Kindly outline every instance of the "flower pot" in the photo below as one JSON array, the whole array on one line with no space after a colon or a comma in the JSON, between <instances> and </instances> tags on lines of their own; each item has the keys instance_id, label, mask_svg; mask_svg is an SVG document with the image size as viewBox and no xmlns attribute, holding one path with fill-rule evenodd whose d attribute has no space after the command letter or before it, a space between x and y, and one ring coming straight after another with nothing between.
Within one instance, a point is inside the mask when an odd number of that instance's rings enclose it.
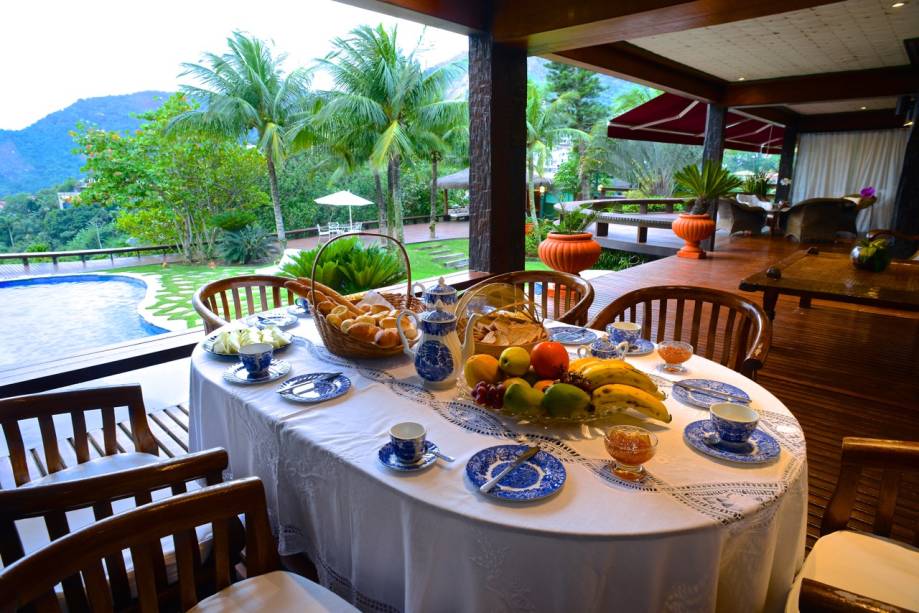
<instances>
[{"instance_id":1,"label":"flower pot","mask_svg":"<svg viewBox=\"0 0 919 613\"><path fill-rule=\"evenodd\" d=\"M528 222L526 223L525 224L525 235L530 235L533 231L535 226L532 222Z\"/></svg>"},{"instance_id":2,"label":"flower pot","mask_svg":"<svg viewBox=\"0 0 919 613\"><path fill-rule=\"evenodd\" d=\"M599 258L602 250L600 246L589 232L574 234L564 234L549 232L548 237L540 243L538 250L541 261L554 270L576 274L593 266Z\"/></svg>"},{"instance_id":3,"label":"flower pot","mask_svg":"<svg viewBox=\"0 0 919 613\"><path fill-rule=\"evenodd\" d=\"M698 259L704 258L706 254L698 244L709 237L715 232L716 224L708 214L680 214L678 218L672 222L672 231L679 237L684 240L685 244L676 254L680 257Z\"/></svg>"},{"instance_id":4,"label":"flower pot","mask_svg":"<svg viewBox=\"0 0 919 613\"><path fill-rule=\"evenodd\" d=\"M850 259L853 265L857 269L872 272L882 272L888 267L892 260L892 256L888 248L874 247L867 245L857 245L850 251Z\"/></svg>"}]
</instances>

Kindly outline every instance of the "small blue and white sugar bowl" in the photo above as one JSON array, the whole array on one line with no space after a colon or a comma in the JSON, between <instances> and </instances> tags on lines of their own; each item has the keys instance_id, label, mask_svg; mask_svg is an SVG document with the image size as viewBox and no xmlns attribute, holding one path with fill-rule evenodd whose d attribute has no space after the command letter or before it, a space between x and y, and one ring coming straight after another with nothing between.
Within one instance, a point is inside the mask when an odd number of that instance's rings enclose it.
<instances>
[{"instance_id":1,"label":"small blue and white sugar bowl","mask_svg":"<svg viewBox=\"0 0 919 613\"><path fill-rule=\"evenodd\" d=\"M441 276L436 285L427 290L421 282L414 283L412 289L420 288L422 296L421 299L425 306L426 310L430 311L434 310L436 304L439 300L443 305L443 309L450 313L454 313L457 300L457 290L445 283L445 279Z\"/></svg>"},{"instance_id":2,"label":"small blue and white sugar bowl","mask_svg":"<svg viewBox=\"0 0 919 613\"><path fill-rule=\"evenodd\" d=\"M403 309L396 318L396 326L403 344L404 352L412 358L417 373L427 388L434 389L448 389L454 386L463 366L463 351L457 332L457 317L446 310L442 302L438 301L433 310L418 314ZM410 317L415 320L420 330L420 340L411 348L403 332L402 324L404 317Z\"/></svg>"}]
</instances>

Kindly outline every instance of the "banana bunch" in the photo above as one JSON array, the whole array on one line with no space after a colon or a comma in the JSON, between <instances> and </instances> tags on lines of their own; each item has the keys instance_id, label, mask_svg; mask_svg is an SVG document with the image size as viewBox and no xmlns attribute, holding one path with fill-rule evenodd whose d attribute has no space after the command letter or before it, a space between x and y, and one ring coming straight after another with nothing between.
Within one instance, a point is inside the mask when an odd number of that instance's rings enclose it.
<instances>
[{"instance_id":1,"label":"banana bunch","mask_svg":"<svg viewBox=\"0 0 919 613\"><path fill-rule=\"evenodd\" d=\"M629 408L633 409L647 416L665 423L671 423L672 417L663 402L656 397L641 389L623 384L606 384L593 391L592 398L592 403L598 414L610 414L623 411Z\"/></svg>"},{"instance_id":2,"label":"banana bunch","mask_svg":"<svg viewBox=\"0 0 919 613\"><path fill-rule=\"evenodd\" d=\"M592 391L606 385L616 384L635 387L660 400L665 398L664 394L659 391L656 385L649 376L622 360L605 360L593 357L577 359L569 365L569 371L576 373L588 381Z\"/></svg>"}]
</instances>

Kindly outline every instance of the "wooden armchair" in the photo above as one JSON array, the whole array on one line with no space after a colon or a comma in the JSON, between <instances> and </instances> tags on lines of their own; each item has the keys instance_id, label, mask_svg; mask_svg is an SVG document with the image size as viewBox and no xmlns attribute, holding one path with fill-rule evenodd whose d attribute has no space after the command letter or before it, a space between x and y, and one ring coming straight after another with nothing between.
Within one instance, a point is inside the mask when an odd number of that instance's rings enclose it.
<instances>
[{"instance_id":1,"label":"wooden armchair","mask_svg":"<svg viewBox=\"0 0 919 613\"><path fill-rule=\"evenodd\" d=\"M586 322L588 311L594 299L595 294L592 284L579 276L557 271L539 271L517 271L495 275L468 288L464 291L469 292L491 283L506 283L520 288L531 301L541 305L543 316L572 325L582 325Z\"/></svg>"},{"instance_id":2,"label":"wooden armchair","mask_svg":"<svg viewBox=\"0 0 919 613\"><path fill-rule=\"evenodd\" d=\"M766 225L767 211L760 206L742 203L733 199L719 199L717 221L718 228L724 230L730 235L737 233L746 232L756 235L761 234L762 228Z\"/></svg>"},{"instance_id":3,"label":"wooden armchair","mask_svg":"<svg viewBox=\"0 0 919 613\"><path fill-rule=\"evenodd\" d=\"M0 491L0 557L4 566L8 566L67 534L135 506L147 504L162 494L177 495L197 487L197 479L212 485L222 482L222 474L228 465L228 456L223 449L213 449L145 466L83 480L60 482L39 487L26 487ZM121 610L133 603L131 584L136 584L132 557L113 556L105 559L115 607ZM166 597L176 574L175 551L170 542L153 562L158 589ZM69 610L84 610L88 607L78 577L72 576L62 580L63 596ZM239 561L242 545L242 526L237 522L232 528L236 545L230 556ZM203 545L210 546L211 530L202 529L198 537ZM194 558L196 566L201 567L202 552L196 550ZM208 576L202 571L199 578L204 581Z\"/></svg>"},{"instance_id":4,"label":"wooden armchair","mask_svg":"<svg viewBox=\"0 0 919 613\"><path fill-rule=\"evenodd\" d=\"M93 611L111 611L115 602L114 578L103 569L103 564L122 557L124 550L129 550L134 564L138 608L142 611L175 610L175 599L183 610L237 610L261 611L284 610L355 610L329 591L298 576L282 571L268 521L263 485L256 477L182 494L104 519L89 527L64 536L31 555L14 562L0 573L0 611L13 610L31 605L39 611L61 611L53 586L72 577L74 587ZM214 594L209 597L196 580L202 566L195 564L198 547L195 527L212 524L213 552L211 570ZM175 588L177 599L158 590L158 571L163 537L169 536L175 543L178 578ZM246 514L245 560L247 579L231 585L233 570L231 527L239 514Z\"/></svg>"},{"instance_id":5,"label":"wooden armchair","mask_svg":"<svg viewBox=\"0 0 919 613\"><path fill-rule=\"evenodd\" d=\"M200 315L204 322L206 334L211 332L233 320L257 313L293 304L296 296L283 285L289 278L269 275L248 275L214 281L198 289L192 300L195 311Z\"/></svg>"},{"instance_id":6,"label":"wooden armchair","mask_svg":"<svg viewBox=\"0 0 919 613\"><path fill-rule=\"evenodd\" d=\"M0 399L0 422L9 451L14 480L17 487L29 483L36 485L78 479L158 462L158 444L149 427L140 385L119 385ZM22 434L21 421L37 418L40 430L44 455L42 467L37 465L43 459L33 457L25 448ZM59 448L58 435L55 428L54 417L60 415L70 415L73 429L72 450ZM127 406L134 450L126 448L119 438L123 438L116 425L115 409ZM103 437L101 443L89 435L87 429L87 414L98 409L101 413ZM90 448L98 456L94 460Z\"/></svg>"},{"instance_id":7,"label":"wooden armchair","mask_svg":"<svg viewBox=\"0 0 919 613\"><path fill-rule=\"evenodd\" d=\"M812 198L794 204L784 215L784 224L786 236L802 243L819 242L832 242L837 238L837 233L846 231L854 224L855 204L844 198Z\"/></svg>"},{"instance_id":8,"label":"wooden armchair","mask_svg":"<svg viewBox=\"0 0 919 613\"><path fill-rule=\"evenodd\" d=\"M899 486L903 473L919 473L919 442L869 439L848 437L843 439L841 466L836 488L824 513L821 525L821 536L805 560L789 596L789 607L798 602L801 611L880 611L919 610L919 529L914 528L911 546L890 539ZM847 529L851 517L856 509L856 498L860 479L864 469L882 471L871 534ZM865 516L864 504L859 500L858 515Z\"/></svg>"},{"instance_id":9,"label":"wooden armchair","mask_svg":"<svg viewBox=\"0 0 919 613\"><path fill-rule=\"evenodd\" d=\"M719 362L751 378L764 365L771 343L772 325L765 312L759 304L739 295L715 289L689 286L652 286L632 291L615 300L596 315L587 327L603 330L607 324L617 321L639 322L642 326L642 337L659 342L665 339L690 342L696 354ZM669 309L670 302L675 302L674 310ZM686 320L691 309L691 319ZM720 318L723 310L726 317Z\"/></svg>"}]
</instances>

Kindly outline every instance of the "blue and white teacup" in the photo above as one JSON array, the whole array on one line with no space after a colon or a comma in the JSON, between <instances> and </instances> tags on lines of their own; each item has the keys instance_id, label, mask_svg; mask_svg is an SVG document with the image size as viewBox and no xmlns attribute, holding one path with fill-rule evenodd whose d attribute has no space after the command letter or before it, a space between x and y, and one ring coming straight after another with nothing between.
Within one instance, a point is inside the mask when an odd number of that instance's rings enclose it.
<instances>
[{"instance_id":1,"label":"blue and white teacup","mask_svg":"<svg viewBox=\"0 0 919 613\"><path fill-rule=\"evenodd\" d=\"M240 348L238 353L241 361L250 378L254 379L264 377L268 375L268 370L272 360L274 348L270 343L255 343L253 344L245 345Z\"/></svg>"},{"instance_id":2,"label":"blue and white teacup","mask_svg":"<svg viewBox=\"0 0 919 613\"><path fill-rule=\"evenodd\" d=\"M600 338L594 341L589 345L583 345L578 347L577 354L579 358L591 356L603 359L618 359L624 357L627 353L629 349L629 343L624 341L618 343L614 343L607 339Z\"/></svg>"},{"instance_id":3,"label":"blue and white teacup","mask_svg":"<svg viewBox=\"0 0 919 613\"><path fill-rule=\"evenodd\" d=\"M630 348L635 346L640 337L641 329L641 325L634 322L622 321L618 321L606 325L605 329L612 341L616 343L627 342Z\"/></svg>"},{"instance_id":4,"label":"blue and white teacup","mask_svg":"<svg viewBox=\"0 0 919 613\"><path fill-rule=\"evenodd\" d=\"M309 313L309 304L307 299L303 297L298 297L294 300L294 304L298 307L302 309L305 313Z\"/></svg>"},{"instance_id":5,"label":"blue and white teacup","mask_svg":"<svg viewBox=\"0 0 919 613\"><path fill-rule=\"evenodd\" d=\"M425 449L426 431L423 425L413 422L403 422L393 426L390 430L391 443L397 460L405 464L414 464L420 461L423 455Z\"/></svg>"},{"instance_id":6,"label":"blue and white teacup","mask_svg":"<svg viewBox=\"0 0 919 613\"><path fill-rule=\"evenodd\" d=\"M748 405L726 402L713 404L710 409L710 420L720 442L736 445L746 443L758 425L759 414Z\"/></svg>"}]
</instances>

